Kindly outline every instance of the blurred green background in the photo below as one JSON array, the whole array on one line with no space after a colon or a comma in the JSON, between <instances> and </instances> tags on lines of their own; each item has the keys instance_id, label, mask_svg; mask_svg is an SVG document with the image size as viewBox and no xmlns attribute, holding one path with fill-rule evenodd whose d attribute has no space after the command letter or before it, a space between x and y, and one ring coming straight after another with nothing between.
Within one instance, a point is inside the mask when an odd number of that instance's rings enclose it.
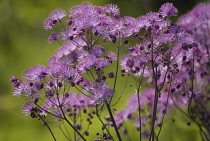
<instances>
[{"instance_id":1,"label":"blurred green background","mask_svg":"<svg viewBox=\"0 0 210 141\"><path fill-rule=\"evenodd\" d=\"M33 141L37 140L44 141L50 141L52 139L47 129L42 125L40 121L24 116L21 112L24 100L12 96L12 91L9 79L11 76L22 77L22 72L29 67L39 64L47 64L47 59L52 56L59 44L50 44L46 41L50 32L46 32L43 28L43 21L53 9L60 8L68 11L73 6L81 4L84 0L9 0L0 0L0 141ZM158 8L165 2L172 2L179 11L179 15L180 15L190 10L194 6L202 0L172 0L168 1L162 0L89 0L92 4L102 6L111 3L117 4L119 6L122 16L128 15L129 16L137 17L151 11L158 11ZM161 140L169 141L182 140L186 141L188 140L199 141L200 139L196 133L197 131L197 127L193 125L189 127L186 126L185 122L177 122L172 125L169 121L161 136ZM62 138L62 134L56 134L60 140L66 140ZM182 115L176 114L176 110L172 116L178 117ZM125 101L119 106L122 107L126 103Z\"/></svg>"}]
</instances>

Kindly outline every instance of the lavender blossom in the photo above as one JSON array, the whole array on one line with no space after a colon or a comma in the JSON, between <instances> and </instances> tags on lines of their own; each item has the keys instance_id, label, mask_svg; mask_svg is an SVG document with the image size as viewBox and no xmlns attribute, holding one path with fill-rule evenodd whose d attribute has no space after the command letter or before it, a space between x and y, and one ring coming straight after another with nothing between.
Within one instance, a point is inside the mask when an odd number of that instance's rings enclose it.
<instances>
[{"instance_id":1,"label":"lavender blossom","mask_svg":"<svg viewBox=\"0 0 210 141\"><path fill-rule=\"evenodd\" d=\"M98 126L103 130L96 133L97 137L95 140L109 140L116 139L122 141L121 130L124 136L129 136L130 129L126 127L127 122L133 123L133 127L139 132L139 140L145 139L150 140L158 140L162 128L164 128L164 119L176 108L184 113L191 120L199 126L200 133L208 140L207 132L210 126L208 107L209 103L209 85L210 79L209 75L210 67L209 51L208 47L209 43L208 28L209 20L209 4L199 4L190 12L180 18L177 24L170 21L170 16L177 16L178 10L170 3L166 3L161 6L158 12L150 12L145 15L135 18L127 16L123 17L120 16L120 11L117 5L111 4L103 6L95 6L87 1L70 9L68 18L64 25L60 20L67 15L65 11L60 9L51 12L49 16L44 22L44 28L48 30L53 28L58 21L63 25L61 31L52 32L48 38L49 43L57 41L62 45L56 51L54 55L49 58L47 66L39 65L30 68L24 71L24 79L21 80L13 76L10 80L14 89L13 93L16 97L23 95L27 102L23 107L23 113L42 120L48 128L54 139L56 140L48 124L59 123L70 126L74 131L74 140L84 140L93 134L89 128L93 123L92 119L96 117L102 124ZM120 102L121 98L125 96L125 92L130 91L130 96L123 110L117 111L114 106ZM108 114L105 119L101 118L101 113L106 110ZM111 45L114 52L107 49L106 44ZM63 132L69 141L72 136ZM124 78L118 79L122 76L128 76L126 81ZM136 83L128 87L128 82ZM109 132L112 127L116 133ZM192 124L189 121L187 125Z\"/></svg>"},{"instance_id":2,"label":"lavender blossom","mask_svg":"<svg viewBox=\"0 0 210 141\"><path fill-rule=\"evenodd\" d=\"M176 15L178 12L178 10L174 7L172 3L167 3L163 4L160 8L159 12L162 17L165 17L176 16Z\"/></svg>"}]
</instances>

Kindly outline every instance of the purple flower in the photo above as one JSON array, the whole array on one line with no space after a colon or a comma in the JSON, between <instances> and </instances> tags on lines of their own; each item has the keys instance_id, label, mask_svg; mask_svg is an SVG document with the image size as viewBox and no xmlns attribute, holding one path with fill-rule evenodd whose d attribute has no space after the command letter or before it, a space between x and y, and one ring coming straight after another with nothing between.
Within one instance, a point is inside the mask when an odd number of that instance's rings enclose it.
<instances>
[{"instance_id":1,"label":"purple flower","mask_svg":"<svg viewBox=\"0 0 210 141\"><path fill-rule=\"evenodd\" d=\"M151 13L146 14L146 18L147 17L149 22L154 23L152 22L160 21L158 13L154 12L149 12Z\"/></svg>"},{"instance_id":2,"label":"purple flower","mask_svg":"<svg viewBox=\"0 0 210 141\"><path fill-rule=\"evenodd\" d=\"M101 67L104 68L110 64L108 59L104 58L100 58L96 59L96 62L95 63L97 67Z\"/></svg>"},{"instance_id":3,"label":"purple flower","mask_svg":"<svg viewBox=\"0 0 210 141\"><path fill-rule=\"evenodd\" d=\"M142 16L136 19L136 25L138 29L142 29L146 27L150 26L151 22L150 24L150 21L149 21L147 16Z\"/></svg>"},{"instance_id":4,"label":"purple flower","mask_svg":"<svg viewBox=\"0 0 210 141\"><path fill-rule=\"evenodd\" d=\"M72 27L64 29L60 34L60 36L59 36L61 41L72 40L75 38L77 38L75 37L83 32L78 28L76 28L72 26Z\"/></svg>"},{"instance_id":5,"label":"purple flower","mask_svg":"<svg viewBox=\"0 0 210 141\"><path fill-rule=\"evenodd\" d=\"M164 34L159 37L160 38L160 42L167 43L168 42L172 42L174 40L175 36L174 34L170 33L168 34Z\"/></svg>"},{"instance_id":6,"label":"purple flower","mask_svg":"<svg viewBox=\"0 0 210 141\"><path fill-rule=\"evenodd\" d=\"M33 102L28 102L23 106L22 113L25 113L26 116L30 114L33 107Z\"/></svg>"},{"instance_id":7,"label":"purple flower","mask_svg":"<svg viewBox=\"0 0 210 141\"><path fill-rule=\"evenodd\" d=\"M46 93L45 97L50 98L54 96L55 91L51 89L50 89L46 91Z\"/></svg>"},{"instance_id":8,"label":"purple flower","mask_svg":"<svg viewBox=\"0 0 210 141\"><path fill-rule=\"evenodd\" d=\"M43 26L44 24L44 29L47 30L51 29L53 26L54 25L53 20L53 19L49 17L44 21Z\"/></svg>"},{"instance_id":9,"label":"purple flower","mask_svg":"<svg viewBox=\"0 0 210 141\"><path fill-rule=\"evenodd\" d=\"M54 21L52 22L56 22L60 20L64 17L66 16L66 12L64 10L60 9L55 9L57 10L52 11L49 17Z\"/></svg>"},{"instance_id":10,"label":"purple flower","mask_svg":"<svg viewBox=\"0 0 210 141\"><path fill-rule=\"evenodd\" d=\"M90 55L95 55L93 56L99 57L103 55L104 55L105 50L102 46L98 45L95 45L90 51Z\"/></svg>"},{"instance_id":11,"label":"purple flower","mask_svg":"<svg viewBox=\"0 0 210 141\"><path fill-rule=\"evenodd\" d=\"M98 83L92 83L92 86L88 87L91 94L91 98L96 101L101 101L103 102L108 100L108 98L110 98L115 92L114 90L110 89L108 85L104 82L100 82Z\"/></svg>"},{"instance_id":12,"label":"purple flower","mask_svg":"<svg viewBox=\"0 0 210 141\"><path fill-rule=\"evenodd\" d=\"M88 70L89 68L90 70L90 67L94 65L96 61L96 57L92 55L90 55L88 56L79 63L76 67L76 68L80 74L81 73L82 73Z\"/></svg>"},{"instance_id":13,"label":"purple flower","mask_svg":"<svg viewBox=\"0 0 210 141\"><path fill-rule=\"evenodd\" d=\"M181 43L185 45L196 46L197 44L193 37L189 34L187 33L181 32L183 33L179 33L178 32L176 41L179 43Z\"/></svg>"},{"instance_id":14,"label":"purple flower","mask_svg":"<svg viewBox=\"0 0 210 141\"><path fill-rule=\"evenodd\" d=\"M45 67L41 65L37 65L37 66L30 68L24 72L24 77L30 80L34 80L41 79L47 76L48 75L46 71L46 68Z\"/></svg>"},{"instance_id":15,"label":"purple flower","mask_svg":"<svg viewBox=\"0 0 210 141\"><path fill-rule=\"evenodd\" d=\"M127 16L126 15L123 19L125 25L130 25L134 23L135 23L136 19L132 17Z\"/></svg>"},{"instance_id":16,"label":"purple flower","mask_svg":"<svg viewBox=\"0 0 210 141\"><path fill-rule=\"evenodd\" d=\"M49 36L48 41L51 43L55 42L57 39L57 34L58 33L54 32Z\"/></svg>"},{"instance_id":17,"label":"purple flower","mask_svg":"<svg viewBox=\"0 0 210 141\"><path fill-rule=\"evenodd\" d=\"M71 12L70 18L73 19L74 26L79 29L82 30L80 29L92 28L99 24L100 22L99 18L99 14L95 9L95 8L92 4L85 2L84 1L81 5L74 7L70 9L70 14Z\"/></svg>"},{"instance_id":18,"label":"purple flower","mask_svg":"<svg viewBox=\"0 0 210 141\"><path fill-rule=\"evenodd\" d=\"M117 60L117 57L115 53L110 51L108 54L108 58L111 60Z\"/></svg>"},{"instance_id":19,"label":"purple flower","mask_svg":"<svg viewBox=\"0 0 210 141\"><path fill-rule=\"evenodd\" d=\"M131 70L134 65L134 57L133 57L130 55L123 55L121 59L121 63L122 69L126 71L127 72L131 71Z\"/></svg>"},{"instance_id":20,"label":"purple flower","mask_svg":"<svg viewBox=\"0 0 210 141\"><path fill-rule=\"evenodd\" d=\"M75 38L75 39L71 41L67 41L63 46L57 49L55 55L58 60L60 58L66 56L70 54L74 54L74 55L79 57L80 58L85 58L81 56L86 56L87 52L86 53L83 49L82 51L82 47L86 45L86 43L80 38Z\"/></svg>"},{"instance_id":21,"label":"purple flower","mask_svg":"<svg viewBox=\"0 0 210 141\"><path fill-rule=\"evenodd\" d=\"M174 7L172 3L166 3L162 5L159 10L160 15L165 18L165 17L176 16L178 12L178 10Z\"/></svg>"},{"instance_id":22,"label":"purple flower","mask_svg":"<svg viewBox=\"0 0 210 141\"><path fill-rule=\"evenodd\" d=\"M110 14L119 14L119 9L117 5L111 4L109 4L105 6L105 11Z\"/></svg>"},{"instance_id":23,"label":"purple flower","mask_svg":"<svg viewBox=\"0 0 210 141\"><path fill-rule=\"evenodd\" d=\"M52 11L48 18L44 21L43 26L44 24L44 29L47 30L51 29L53 26L54 25L58 22L57 21L61 20L65 15L66 17L66 15L65 11L61 9L57 9L57 10Z\"/></svg>"}]
</instances>

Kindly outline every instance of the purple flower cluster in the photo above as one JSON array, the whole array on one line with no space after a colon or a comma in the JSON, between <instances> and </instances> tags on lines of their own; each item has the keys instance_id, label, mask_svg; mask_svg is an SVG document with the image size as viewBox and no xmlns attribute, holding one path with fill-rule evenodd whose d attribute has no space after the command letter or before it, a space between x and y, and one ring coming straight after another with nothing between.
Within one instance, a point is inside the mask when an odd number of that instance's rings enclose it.
<instances>
[{"instance_id":1,"label":"purple flower cluster","mask_svg":"<svg viewBox=\"0 0 210 141\"><path fill-rule=\"evenodd\" d=\"M193 72L194 70L193 77L190 83L193 83L192 88L191 86L192 95L190 98L190 103L188 107L188 113L195 122L200 123L203 128L209 133L210 129L210 123L209 116L210 118L209 105L209 97L210 99L209 90L209 83L210 78L209 73L210 69L209 67L210 65L209 60L210 62L209 49L209 36L210 38L209 29L209 24L210 12L209 14L210 7L210 3L201 3L197 5L196 5L191 11L184 15L179 18L177 23L185 29L185 31L192 35L196 40L198 44L198 48L194 53L195 56L193 60L190 60L191 65L193 65ZM204 134L205 138L208 135ZM204 131L201 132L205 133Z\"/></svg>"},{"instance_id":2,"label":"purple flower cluster","mask_svg":"<svg viewBox=\"0 0 210 141\"><path fill-rule=\"evenodd\" d=\"M123 127L123 133L126 134L128 129L124 126L126 121L133 121L135 127L140 133L140 141L142 137L152 140L158 138L164 122L164 117L175 107L179 109L183 112L187 109L189 118L197 123L196 117L206 122L203 127L210 131L209 126L210 121L208 112L206 112L209 98L208 91L210 62L208 48L208 26L209 12L205 13L209 8L209 4L200 4L187 14L181 17L177 24L170 21L169 18L177 15L178 11L171 3L166 3L161 6L158 12L151 12L143 16L136 18L126 16L121 18L119 9L117 5L111 4L104 6L95 6L86 2L69 10L70 14L65 25L61 19L68 14L63 10L59 9L52 12L44 22L44 28L47 30L51 29L58 24L62 27L61 31L52 32L47 40L51 43L58 41L62 45L48 61L48 66L38 65L28 69L24 73L24 79L20 80L15 77L11 77L11 81L14 89L14 96L25 95L27 102L23 108L23 113L41 119L47 124L46 117L51 116L61 121L66 121L83 140L87 140L82 136L89 136L88 128L92 124L91 120L95 114L101 122L102 132L96 140L111 140L115 138L109 131L107 126L114 127L118 140L122 140L119 131ZM135 93L131 96L123 110L117 111L115 115L111 109L113 103L117 103L123 95L123 91L119 97L120 90L116 89L116 85L123 85L118 80L121 68L121 77L126 75L137 84L133 88ZM106 124L100 117L100 113L105 109L109 112L108 121ZM107 51L105 43L112 44L117 52ZM88 125L87 129L81 124L84 119L83 114L87 114L86 118ZM145 82L148 87L141 94L140 89ZM195 108L205 107L205 110L199 110ZM160 129L157 133L155 129ZM205 131L200 131L205 135ZM123 89L128 88L125 85ZM113 101L117 98L120 98L116 101ZM125 49L126 53L122 54ZM113 79L113 83L109 82Z\"/></svg>"}]
</instances>

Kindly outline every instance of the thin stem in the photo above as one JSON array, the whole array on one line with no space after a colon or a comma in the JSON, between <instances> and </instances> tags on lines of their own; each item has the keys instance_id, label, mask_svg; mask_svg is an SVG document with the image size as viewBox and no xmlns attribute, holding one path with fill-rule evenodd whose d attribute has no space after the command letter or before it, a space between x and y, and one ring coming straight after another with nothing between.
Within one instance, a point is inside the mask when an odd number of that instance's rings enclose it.
<instances>
[{"instance_id":1,"label":"thin stem","mask_svg":"<svg viewBox=\"0 0 210 141\"><path fill-rule=\"evenodd\" d=\"M141 137L142 128L141 125L142 125L141 120L141 110L140 112L141 108L140 97L140 89L142 82L143 77L141 77L138 87L137 91L138 103L138 109L139 123L139 131L140 129L139 137L140 141L142 140Z\"/></svg>"},{"instance_id":2,"label":"thin stem","mask_svg":"<svg viewBox=\"0 0 210 141\"><path fill-rule=\"evenodd\" d=\"M125 89L128 83L128 81L129 75L128 75L124 86L120 95L120 96L117 101L113 104L110 106L115 106L120 100Z\"/></svg>"},{"instance_id":3,"label":"thin stem","mask_svg":"<svg viewBox=\"0 0 210 141\"><path fill-rule=\"evenodd\" d=\"M121 137L116 124L112 113L110 107L110 105L107 101L106 106L107 108L111 119L116 133L119 141L122 141Z\"/></svg>"},{"instance_id":4,"label":"thin stem","mask_svg":"<svg viewBox=\"0 0 210 141\"><path fill-rule=\"evenodd\" d=\"M192 79L191 77L192 83L191 81L192 93L191 94L189 103L188 108L188 113L191 117L192 116L190 110L190 106L191 108L192 101L194 97L193 98L194 94L194 53L193 55L193 60L192 73Z\"/></svg>"},{"instance_id":5,"label":"thin stem","mask_svg":"<svg viewBox=\"0 0 210 141\"><path fill-rule=\"evenodd\" d=\"M38 115L40 119L44 122L44 125L46 125L52 136L54 140L55 141L56 141L56 139L52 131L47 123L43 118L41 115Z\"/></svg>"},{"instance_id":6,"label":"thin stem","mask_svg":"<svg viewBox=\"0 0 210 141\"><path fill-rule=\"evenodd\" d=\"M171 89L171 82L172 78L171 76L170 81L169 90L167 96L166 105L164 109L165 112L167 112L167 108L169 99L169 92ZM167 113L164 113L161 123L161 126L157 135L157 141L158 139L158 138L162 129L163 123L165 118L165 114Z\"/></svg>"},{"instance_id":7,"label":"thin stem","mask_svg":"<svg viewBox=\"0 0 210 141\"><path fill-rule=\"evenodd\" d=\"M85 141L87 140L81 135L83 134L80 134L80 133L70 122L66 117L64 112L62 108L62 105L60 103L59 97L57 93L58 103L59 101L59 107L62 113L64 119L74 130L74 132L75 130L77 134Z\"/></svg>"},{"instance_id":8,"label":"thin stem","mask_svg":"<svg viewBox=\"0 0 210 141\"><path fill-rule=\"evenodd\" d=\"M107 132L111 137L113 141L114 141L114 139L109 131L106 126L101 119L99 114L98 111L97 104L96 106L96 114L98 118L102 124L105 128Z\"/></svg>"},{"instance_id":9,"label":"thin stem","mask_svg":"<svg viewBox=\"0 0 210 141\"><path fill-rule=\"evenodd\" d=\"M151 141L152 138L152 141L154 141L155 137L153 136L155 136L154 129L155 124L156 116L158 101L158 97L159 89L157 83L157 79L155 70L154 57L154 52L153 41L151 41L152 53L152 58L151 62L154 79L155 87L155 95L154 102L153 111L152 122L150 136L149 140ZM152 37L151 38L152 40Z\"/></svg>"},{"instance_id":10,"label":"thin stem","mask_svg":"<svg viewBox=\"0 0 210 141\"><path fill-rule=\"evenodd\" d=\"M119 52L120 48L118 46L117 48L117 56L116 69L114 83L113 90L115 91L117 80L118 74L119 64L119 60L120 50ZM113 96L111 96L109 103L110 104L112 100Z\"/></svg>"},{"instance_id":11,"label":"thin stem","mask_svg":"<svg viewBox=\"0 0 210 141\"><path fill-rule=\"evenodd\" d=\"M76 116L74 116L73 119L74 126L73 124L74 128L76 124L76 118L75 120ZM74 140L76 141L77 137L76 135L76 131L74 129Z\"/></svg>"},{"instance_id":12,"label":"thin stem","mask_svg":"<svg viewBox=\"0 0 210 141\"><path fill-rule=\"evenodd\" d=\"M82 135L71 123L66 117L64 114L64 118L65 120L74 130L84 141L86 141L86 140Z\"/></svg>"}]
</instances>

